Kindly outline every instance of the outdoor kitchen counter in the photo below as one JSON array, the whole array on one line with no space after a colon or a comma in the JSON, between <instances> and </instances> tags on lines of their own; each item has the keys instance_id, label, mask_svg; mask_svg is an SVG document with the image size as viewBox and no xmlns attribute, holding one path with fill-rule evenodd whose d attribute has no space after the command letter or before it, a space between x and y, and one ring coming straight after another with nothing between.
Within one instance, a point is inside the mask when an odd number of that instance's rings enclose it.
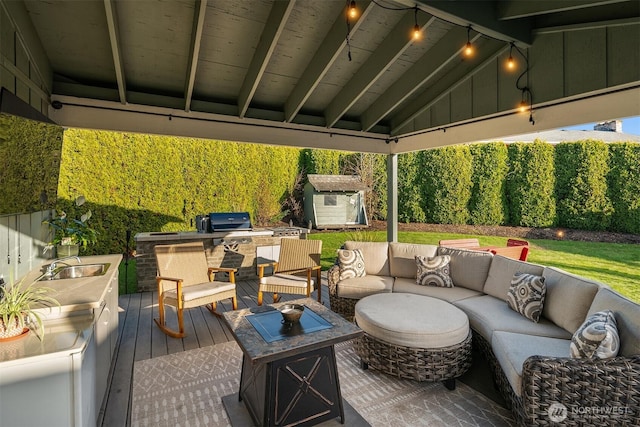
<instances>
[{"instance_id":1,"label":"outdoor kitchen counter","mask_svg":"<svg viewBox=\"0 0 640 427\"><path fill-rule=\"evenodd\" d=\"M272 236L274 231L260 228L255 228L251 230L229 231L224 231L209 233L200 233L195 231L183 232L150 232L136 233L135 238L136 242L145 241L161 241L165 240L169 241L180 240L186 240L219 239L223 238L228 239L235 238L261 236Z\"/></svg>"}]
</instances>

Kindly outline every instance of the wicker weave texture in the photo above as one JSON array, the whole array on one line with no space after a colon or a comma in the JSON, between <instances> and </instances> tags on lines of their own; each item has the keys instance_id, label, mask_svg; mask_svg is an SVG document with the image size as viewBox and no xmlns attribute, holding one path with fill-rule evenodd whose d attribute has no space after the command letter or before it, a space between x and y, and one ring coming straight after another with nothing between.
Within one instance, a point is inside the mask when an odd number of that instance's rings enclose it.
<instances>
[{"instance_id":1,"label":"wicker weave texture","mask_svg":"<svg viewBox=\"0 0 640 427\"><path fill-rule=\"evenodd\" d=\"M349 321L353 321L355 313L355 306L359 299L344 298L337 295L337 286L339 279L339 266L335 264L327 271L327 280L329 291L330 303L330 307L332 311L340 315Z\"/></svg>"},{"instance_id":2,"label":"wicker weave texture","mask_svg":"<svg viewBox=\"0 0 640 427\"><path fill-rule=\"evenodd\" d=\"M356 351L362 361L372 368L393 376L420 381L435 382L459 377L471 367L471 348L472 337L470 332L466 339L456 345L440 348L430 349L406 347L387 343L376 338L366 333L356 341Z\"/></svg>"}]
</instances>

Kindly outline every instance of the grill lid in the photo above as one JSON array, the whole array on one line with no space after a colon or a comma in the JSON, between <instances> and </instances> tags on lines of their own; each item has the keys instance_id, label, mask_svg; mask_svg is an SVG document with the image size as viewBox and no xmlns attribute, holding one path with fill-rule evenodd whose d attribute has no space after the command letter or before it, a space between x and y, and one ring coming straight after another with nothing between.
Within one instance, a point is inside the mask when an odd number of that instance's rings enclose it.
<instances>
[{"instance_id":1,"label":"grill lid","mask_svg":"<svg viewBox=\"0 0 640 427\"><path fill-rule=\"evenodd\" d=\"M209 214L210 224L211 231L246 230L251 230L252 228L249 212L217 212Z\"/></svg>"}]
</instances>

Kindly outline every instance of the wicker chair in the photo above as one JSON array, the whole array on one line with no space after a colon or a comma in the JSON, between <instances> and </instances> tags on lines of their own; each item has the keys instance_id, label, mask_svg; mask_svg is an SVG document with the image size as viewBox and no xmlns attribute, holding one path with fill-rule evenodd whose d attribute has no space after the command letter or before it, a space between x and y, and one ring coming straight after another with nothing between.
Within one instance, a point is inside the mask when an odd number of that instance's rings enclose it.
<instances>
[{"instance_id":1,"label":"wicker chair","mask_svg":"<svg viewBox=\"0 0 640 427\"><path fill-rule=\"evenodd\" d=\"M317 289L317 299L321 304L321 269L320 262L322 246L322 241L290 238L282 238L278 261L258 264L259 286L257 301L258 305L262 305L264 292L273 293L273 302L279 301L281 293L304 295L309 298L313 290ZM265 275L265 267L273 266L274 270L272 275ZM314 271L316 276L315 280L311 277ZM307 273L303 276L299 273Z\"/></svg>"},{"instance_id":2,"label":"wicker chair","mask_svg":"<svg viewBox=\"0 0 640 427\"><path fill-rule=\"evenodd\" d=\"M215 315L220 316L216 311L217 302L226 299L231 299L233 310L237 308L235 273L236 269L208 267L203 242L194 242L185 244L165 245L156 245L154 249L158 268L158 276L156 277L158 289L159 319L154 319L159 328L168 335L175 338L181 338L185 336L183 316L184 309L206 305L208 310ZM166 326L166 305L176 307L179 331L175 331ZM215 272L227 272L229 276L229 282L215 281Z\"/></svg>"}]
</instances>

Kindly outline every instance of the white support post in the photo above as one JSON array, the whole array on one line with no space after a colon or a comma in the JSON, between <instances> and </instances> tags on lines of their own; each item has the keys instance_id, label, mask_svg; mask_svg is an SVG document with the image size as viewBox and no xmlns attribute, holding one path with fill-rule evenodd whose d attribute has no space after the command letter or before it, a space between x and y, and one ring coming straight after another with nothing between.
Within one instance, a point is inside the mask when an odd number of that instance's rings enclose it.
<instances>
[{"instance_id":1,"label":"white support post","mask_svg":"<svg viewBox=\"0 0 640 427\"><path fill-rule=\"evenodd\" d=\"M393 153L388 155L387 160L387 242L398 242L398 174L398 161L397 154Z\"/></svg>"}]
</instances>

